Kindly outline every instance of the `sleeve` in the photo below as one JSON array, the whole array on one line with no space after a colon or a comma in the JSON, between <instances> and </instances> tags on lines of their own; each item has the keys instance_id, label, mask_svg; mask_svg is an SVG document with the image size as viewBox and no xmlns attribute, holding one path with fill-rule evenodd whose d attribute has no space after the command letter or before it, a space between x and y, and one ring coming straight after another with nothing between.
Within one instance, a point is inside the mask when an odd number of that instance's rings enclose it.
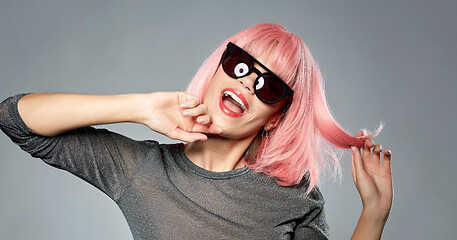
<instances>
[{"instance_id":1,"label":"sleeve","mask_svg":"<svg viewBox=\"0 0 457 240\"><path fill-rule=\"evenodd\" d=\"M324 206L325 201L319 189L316 186L309 194L308 196L311 201L316 203L316 205L304 218L297 226L295 232L294 239L328 240L329 239L328 228L325 215Z\"/></svg>"},{"instance_id":2,"label":"sleeve","mask_svg":"<svg viewBox=\"0 0 457 240\"><path fill-rule=\"evenodd\" d=\"M38 135L28 128L20 116L17 108L17 104L20 98L27 94L20 94L7 99L0 104L0 127L3 132L10 137L13 142L17 144L20 148L36 158L40 158L48 164L54 167L65 170L81 178L102 191L115 201L120 197L134 175L147 158L148 148L153 144L159 144L154 141L136 141L116 133L103 129L97 129L92 127L88 127L72 130L54 137L46 137Z\"/></svg>"}]
</instances>

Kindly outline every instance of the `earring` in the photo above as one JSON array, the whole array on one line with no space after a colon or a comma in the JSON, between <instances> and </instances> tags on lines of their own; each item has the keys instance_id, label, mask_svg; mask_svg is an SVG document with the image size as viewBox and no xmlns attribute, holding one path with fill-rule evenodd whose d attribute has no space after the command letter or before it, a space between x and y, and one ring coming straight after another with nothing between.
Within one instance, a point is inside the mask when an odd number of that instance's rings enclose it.
<instances>
[{"instance_id":1,"label":"earring","mask_svg":"<svg viewBox=\"0 0 457 240\"><path fill-rule=\"evenodd\" d=\"M269 126L264 129L267 131L269 131L270 130L270 126Z\"/></svg>"}]
</instances>

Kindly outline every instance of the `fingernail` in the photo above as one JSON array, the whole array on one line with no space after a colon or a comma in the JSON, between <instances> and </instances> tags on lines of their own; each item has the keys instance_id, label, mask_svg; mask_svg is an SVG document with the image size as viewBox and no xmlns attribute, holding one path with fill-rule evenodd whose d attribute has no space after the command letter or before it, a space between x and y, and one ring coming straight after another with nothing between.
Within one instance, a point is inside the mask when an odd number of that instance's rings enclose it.
<instances>
[{"instance_id":1,"label":"fingernail","mask_svg":"<svg viewBox=\"0 0 457 240\"><path fill-rule=\"evenodd\" d=\"M188 116L192 113L188 110L184 110L183 112L183 116Z\"/></svg>"},{"instance_id":2,"label":"fingernail","mask_svg":"<svg viewBox=\"0 0 457 240\"><path fill-rule=\"evenodd\" d=\"M370 145L368 141L368 146L369 148L376 146L375 145L374 141L371 139L370 138L372 146L370 147L369 146Z\"/></svg>"},{"instance_id":3,"label":"fingernail","mask_svg":"<svg viewBox=\"0 0 457 240\"><path fill-rule=\"evenodd\" d=\"M351 149L354 154L356 151L356 147L355 146L351 146Z\"/></svg>"},{"instance_id":4,"label":"fingernail","mask_svg":"<svg viewBox=\"0 0 457 240\"><path fill-rule=\"evenodd\" d=\"M197 122L199 123L203 123L205 121L201 118L197 118Z\"/></svg>"},{"instance_id":5,"label":"fingernail","mask_svg":"<svg viewBox=\"0 0 457 240\"><path fill-rule=\"evenodd\" d=\"M182 108L187 107L187 104L182 104L180 105Z\"/></svg>"},{"instance_id":6,"label":"fingernail","mask_svg":"<svg viewBox=\"0 0 457 240\"><path fill-rule=\"evenodd\" d=\"M391 150L388 150L388 154L391 155L392 154Z\"/></svg>"}]
</instances>

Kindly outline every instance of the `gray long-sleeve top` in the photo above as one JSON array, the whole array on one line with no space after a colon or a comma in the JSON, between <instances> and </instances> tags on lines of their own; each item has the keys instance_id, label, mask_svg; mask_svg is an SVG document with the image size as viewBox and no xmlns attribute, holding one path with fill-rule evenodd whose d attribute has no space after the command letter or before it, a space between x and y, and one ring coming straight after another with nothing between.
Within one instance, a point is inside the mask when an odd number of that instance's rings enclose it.
<instances>
[{"instance_id":1,"label":"gray long-sleeve top","mask_svg":"<svg viewBox=\"0 0 457 240\"><path fill-rule=\"evenodd\" d=\"M323 209L324 201L318 188L314 188L309 195L305 193L308 183L305 178L302 184L292 187L283 187L277 184L275 180L261 173L257 173L246 167L226 172L213 172L201 168L188 159L184 152L184 144L160 144L154 140L136 141L105 129L98 129L91 127L76 129L54 137L45 137L35 134L22 120L17 109L17 102L24 94L11 97L2 102L0 106L0 127L11 139L15 143L34 157L40 158L49 165L65 170L90 183L113 199L122 211L136 240L143 239L328 239L328 230Z\"/></svg>"}]
</instances>

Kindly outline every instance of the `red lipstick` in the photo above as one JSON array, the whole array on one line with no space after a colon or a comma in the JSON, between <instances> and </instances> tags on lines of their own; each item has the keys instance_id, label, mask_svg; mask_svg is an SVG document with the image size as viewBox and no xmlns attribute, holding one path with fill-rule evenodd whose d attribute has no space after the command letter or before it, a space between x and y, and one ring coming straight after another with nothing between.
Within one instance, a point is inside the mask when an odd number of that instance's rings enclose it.
<instances>
[{"instance_id":1,"label":"red lipstick","mask_svg":"<svg viewBox=\"0 0 457 240\"><path fill-rule=\"evenodd\" d=\"M238 90L231 88L227 88L223 90L220 96L220 98L219 105L222 111L227 115L231 117L240 117L246 114L247 114L248 110L249 110L249 106L244 96ZM246 108L242 113L238 113L231 110L226 106L225 106L223 102L224 94L227 90L228 91L232 93L240 99L243 103Z\"/></svg>"}]
</instances>

